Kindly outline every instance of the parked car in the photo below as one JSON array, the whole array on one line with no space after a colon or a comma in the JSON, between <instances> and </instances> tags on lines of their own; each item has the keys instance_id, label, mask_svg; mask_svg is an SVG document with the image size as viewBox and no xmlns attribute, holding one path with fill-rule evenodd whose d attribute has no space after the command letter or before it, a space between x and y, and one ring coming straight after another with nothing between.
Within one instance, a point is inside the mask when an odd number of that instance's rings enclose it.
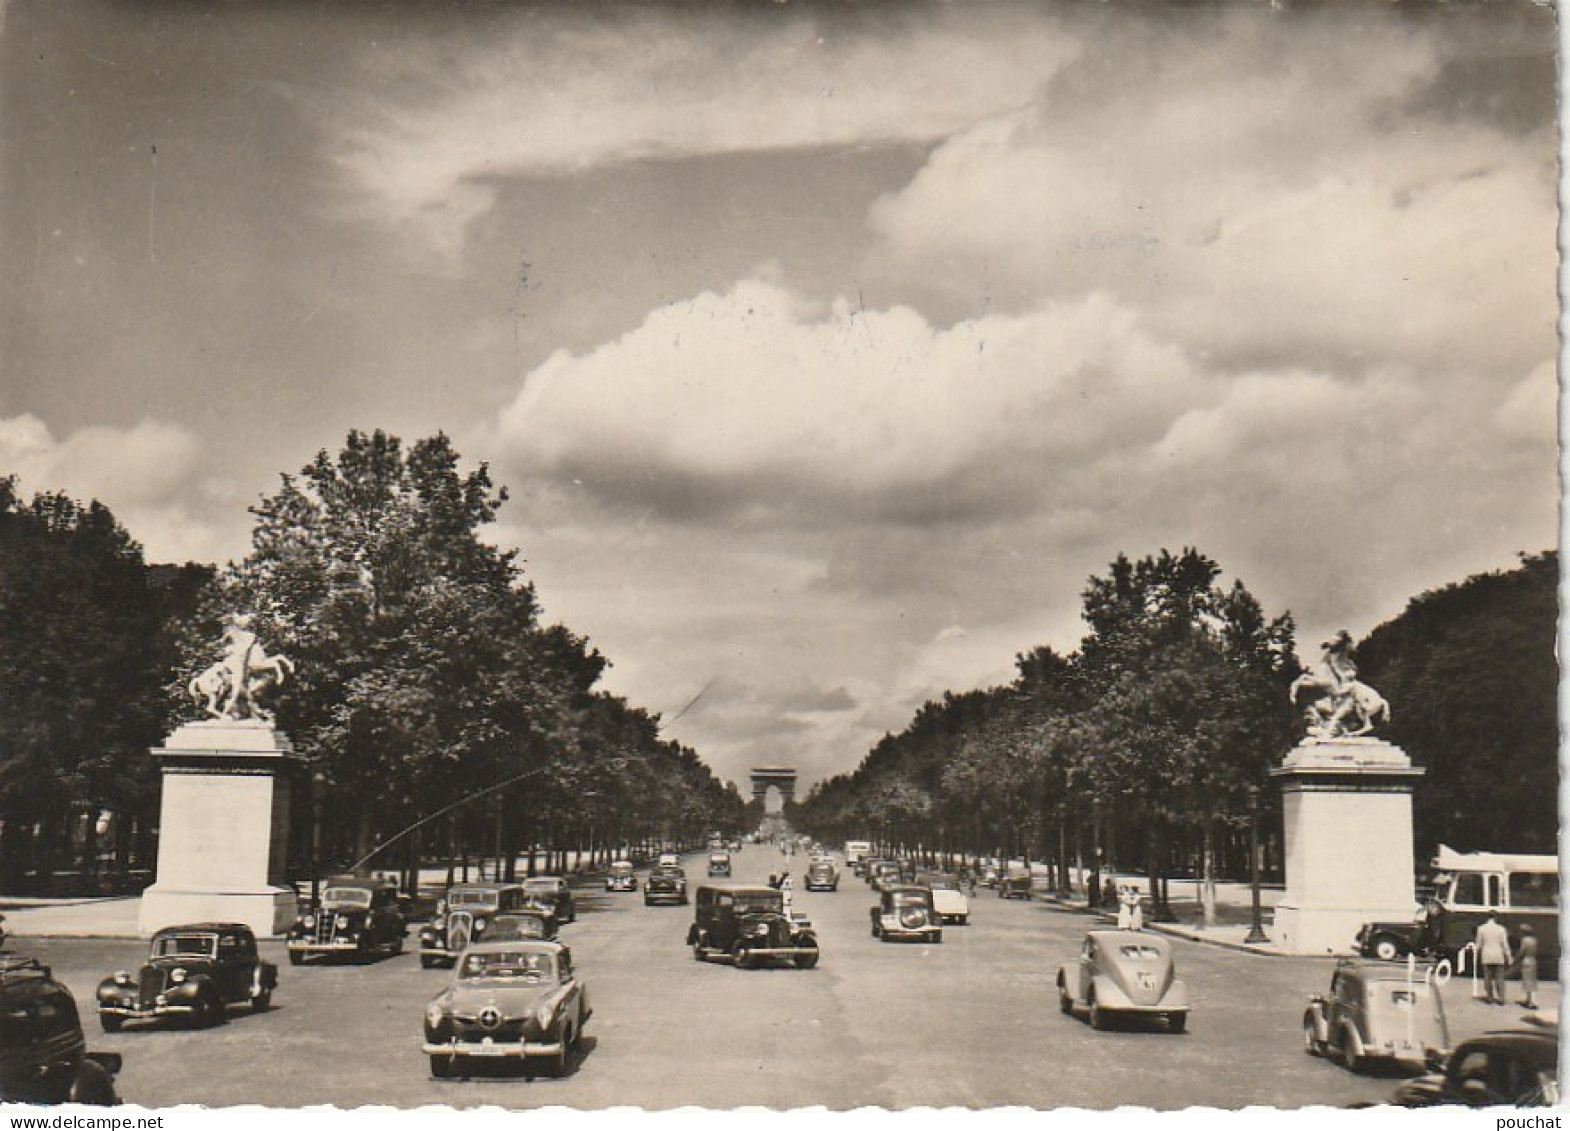
<instances>
[{"instance_id":1,"label":"parked car","mask_svg":"<svg viewBox=\"0 0 1570 1131\"><path fill-rule=\"evenodd\" d=\"M817 964L820 951L814 930L794 922L785 913L783 892L767 887L724 887L704 885L696 889L695 918L686 938L696 960L703 960L716 955L728 956L739 968L748 969L767 962L785 960L804 970Z\"/></svg>"},{"instance_id":2,"label":"parked car","mask_svg":"<svg viewBox=\"0 0 1570 1131\"><path fill-rule=\"evenodd\" d=\"M555 941L477 942L459 960L453 980L426 1008L423 1050L429 1057L431 1075L440 1079L464 1075L474 1059L511 1058L527 1067L530 1058L548 1065L558 1075L564 1075L592 1012L583 982L574 971L569 948Z\"/></svg>"},{"instance_id":3,"label":"parked car","mask_svg":"<svg viewBox=\"0 0 1570 1131\"><path fill-rule=\"evenodd\" d=\"M647 906L657 903L673 903L685 905L688 901L687 882L683 868L673 865L655 867L645 884L644 901Z\"/></svg>"},{"instance_id":4,"label":"parked car","mask_svg":"<svg viewBox=\"0 0 1570 1131\"><path fill-rule=\"evenodd\" d=\"M1003 868L997 884L999 897L1006 899L1030 899L1033 888L1033 877L1028 865L1021 862L1011 862Z\"/></svg>"},{"instance_id":5,"label":"parked car","mask_svg":"<svg viewBox=\"0 0 1570 1131\"><path fill-rule=\"evenodd\" d=\"M1116 1015L1158 1018L1174 1033L1184 1032L1189 1006L1186 984L1177 979L1170 944L1161 936L1138 931L1092 930L1086 936L1079 957L1061 967L1056 978L1061 1010L1067 1015L1083 1009L1092 1028L1105 1030Z\"/></svg>"},{"instance_id":6,"label":"parked car","mask_svg":"<svg viewBox=\"0 0 1570 1131\"><path fill-rule=\"evenodd\" d=\"M566 879L556 876L533 876L522 881L526 906L530 905L550 911L560 923L576 922L575 903Z\"/></svg>"},{"instance_id":7,"label":"parked car","mask_svg":"<svg viewBox=\"0 0 1570 1131\"><path fill-rule=\"evenodd\" d=\"M839 877L838 871L831 859L820 859L809 863L804 880L806 891L836 891Z\"/></svg>"},{"instance_id":8,"label":"parked car","mask_svg":"<svg viewBox=\"0 0 1570 1131\"><path fill-rule=\"evenodd\" d=\"M325 881L318 904L297 919L287 932L287 948L291 964L299 965L313 956L351 956L364 961L378 951L395 955L402 952L407 929L394 881L380 878L343 877Z\"/></svg>"},{"instance_id":9,"label":"parked car","mask_svg":"<svg viewBox=\"0 0 1570 1131\"><path fill-rule=\"evenodd\" d=\"M1328 993L1312 995L1303 1018L1304 1046L1309 1055L1331 1056L1355 1073L1375 1061L1388 1061L1421 1069L1433 1055L1449 1049L1449 1033L1441 995L1427 978L1428 968L1416 967L1410 974L1405 965L1344 959L1334 968Z\"/></svg>"},{"instance_id":10,"label":"parked car","mask_svg":"<svg viewBox=\"0 0 1570 1131\"><path fill-rule=\"evenodd\" d=\"M707 869L708 877L729 877L732 872L731 858L729 852L714 852L709 855Z\"/></svg>"},{"instance_id":11,"label":"parked car","mask_svg":"<svg viewBox=\"0 0 1570 1131\"><path fill-rule=\"evenodd\" d=\"M1391 1098L1394 1104L1406 1107L1425 1107L1442 1105L1535 1107L1559 1105L1557 1077L1558 1026L1543 1029L1490 1032L1461 1043L1448 1057L1430 1061L1431 1072L1404 1082Z\"/></svg>"},{"instance_id":12,"label":"parked car","mask_svg":"<svg viewBox=\"0 0 1570 1131\"><path fill-rule=\"evenodd\" d=\"M420 931L420 958L422 967L451 966L468 945L485 938L497 914L516 911L525 906L525 892L520 884L471 882L453 884L437 904L432 919Z\"/></svg>"},{"instance_id":13,"label":"parked car","mask_svg":"<svg viewBox=\"0 0 1570 1131\"><path fill-rule=\"evenodd\" d=\"M200 923L162 928L151 939L148 959L135 974L124 969L103 980L97 988L97 1010L104 1031L117 1032L125 1022L175 1017L198 1029L223 1022L230 1004L246 1004L255 1012L266 1011L278 982L277 966L260 958L252 928L236 923Z\"/></svg>"},{"instance_id":14,"label":"parked car","mask_svg":"<svg viewBox=\"0 0 1570 1131\"><path fill-rule=\"evenodd\" d=\"M557 938L558 924L555 916L547 910L532 908L524 910L498 914L493 921L485 937L485 941L507 941L537 939L553 940Z\"/></svg>"},{"instance_id":15,"label":"parked car","mask_svg":"<svg viewBox=\"0 0 1570 1131\"><path fill-rule=\"evenodd\" d=\"M879 903L870 908L872 937L886 941L915 939L919 941L940 943L942 939L941 923L933 903L933 893L929 888L900 884L890 884L880 891Z\"/></svg>"},{"instance_id":16,"label":"parked car","mask_svg":"<svg viewBox=\"0 0 1570 1131\"><path fill-rule=\"evenodd\" d=\"M967 925L970 911L968 898L961 888L957 877L951 873L928 872L917 874L916 883L931 889L934 908L940 922Z\"/></svg>"},{"instance_id":17,"label":"parked car","mask_svg":"<svg viewBox=\"0 0 1570 1131\"><path fill-rule=\"evenodd\" d=\"M0 954L0 1102L24 1104L51 1104L70 1103L112 1107L120 1102L113 1083L123 1064L120 1054L88 1052L75 1001L67 988L53 977L51 968L30 957Z\"/></svg>"},{"instance_id":18,"label":"parked car","mask_svg":"<svg viewBox=\"0 0 1570 1131\"><path fill-rule=\"evenodd\" d=\"M634 866L629 860L618 860L611 864L604 881L604 887L607 892L637 892L638 882Z\"/></svg>"}]
</instances>

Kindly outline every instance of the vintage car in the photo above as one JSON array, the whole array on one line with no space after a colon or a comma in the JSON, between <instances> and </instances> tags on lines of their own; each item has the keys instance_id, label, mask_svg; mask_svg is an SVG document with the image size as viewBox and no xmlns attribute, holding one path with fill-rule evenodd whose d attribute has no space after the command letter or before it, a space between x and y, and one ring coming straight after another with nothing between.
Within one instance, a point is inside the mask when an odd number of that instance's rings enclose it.
<instances>
[{"instance_id":1,"label":"vintage car","mask_svg":"<svg viewBox=\"0 0 1570 1131\"><path fill-rule=\"evenodd\" d=\"M870 908L871 936L886 942L895 940L942 941L941 923L933 904L933 893L929 888L903 884L889 884L881 889L879 903Z\"/></svg>"},{"instance_id":2,"label":"vintage car","mask_svg":"<svg viewBox=\"0 0 1570 1131\"><path fill-rule=\"evenodd\" d=\"M555 876L533 876L522 881L526 906L532 906L549 911L554 915L559 923L568 923L577 921L574 900L566 879Z\"/></svg>"},{"instance_id":3,"label":"vintage car","mask_svg":"<svg viewBox=\"0 0 1570 1131\"><path fill-rule=\"evenodd\" d=\"M564 1075L592 1012L583 982L574 972L569 949L557 941L476 942L460 958L452 983L427 1006L424 1024L424 1046L432 1076L444 1079L467 1074L474 1061L501 1058L515 1060L528 1070L530 1058L548 1065L557 1075Z\"/></svg>"},{"instance_id":4,"label":"vintage car","mask_svg":"<svg viewBox=\"0 0 1570 1131\"><path fill-rule=\"evenodd\" d=\"M1172 1033L1183 1033L1189 1009L1187 986L1176 978L1171 949L1164 937L1139 931L1094 930L1087 934L1079 957L1061 967L1056 978L1061 1011L1068 1015L1083 1007L1093 1029L1106 1029L1115 1015L1159 1018Z\"/></svg>"},{"instance_id":5,"label":"vintage car","mask_svg":"<svg viewBox=\"0 0 1570 1131\"><path fill-rule=\"evenodd\" d=\"M837 891L839 873L831 859L819 859L810 863L806 872L804 882L807 891Z\"/></svg>"},{"instance_id":6,"label":"vintage car","mask_svg":"<svg viewBox=\"0 0 1570 1131\"><path fill-rule=\"evenodd\" d=\"M911 877L901 862L896 860L877 860L869 867L868 880L873 889L880 891L890 886L905 884Z\"/></svg>"},{"instance_id":7,"label":"vintage car","mask_svg":"<svg viewBox=\"0 0 1570 1131\"><path fill-rule=\"evenodd\" d=\"M669 852L663 852L657 857L656 866L661 867L681 867L681 861L678 854Z\"/></svg>"},{"instance_id":8,"label":"vintage car","mask_svg":"<svg viewBox=\"0 0 1570 1131\"><path fill-rule=\"evenodd\" d=\"M1490 1032L1461 1043L1447 1058L1432 1057L1430 1064L1433 1072L1407 1080L1397 1089L1390 1102L1403 1107L1426 1107L1443 1105L1533 1107L1558 1105L1558 1031L1556 1027Z\"/></svg>"},{"instance_id":9,"label":"vintage car","mask_svg":"<svg viewBox=\"0 0 1570 1131\"><path fill-rule=\"evenodd\" d=\"M516 911L524 907L525 897L521 884L472 882L453 884L437 903L432 918L419 932L421 967L450 966L468 945L485 937L495 917L500 913Z\"/></svg>"},{"instance_id":10,"label":"vintage car","mask_svg":"<svg viewBox=\"0 0 1570 1131\"><path fill-rule=\"evenodd\" d=\"M66 986L53 978L51 968L32 958L8 954L0 956L0 1102L26 1104L71 1103L112 1107L120 1102L113 1085L123 1062L119 1054L88 1052L75 1001Z\"/></svg>"},{"instance_id":11,"label":"vintage car","mask_svg":"<svg viewBox=\"0 0 1570 1131\"><path fill-rule=\"evenodd\" d=\"M658 903L673 903L685 905L688 901L687 881L683 869L674 865L665 865L654 868L646 881L644 891L644 901L646 906Z\"/></svg>"},{"instance_id":12,"label":"vintage car","mask_svg":"<svg viewBox=\"0 0 1570 1131\"><path fill-rule=\"evenodd\" d=\"M716 955L729 957L738 968L749 969L768 962L789 961L802 970L816 965L819 957L818 940L810 926L801 926L786 915L783 892L767 887L724 887L704 885L696 889L695 918L686 938L695 959L701 961Z\"/></svg>"},{"instance_id":13,"label":"vintage car","mask_svg":"<svg viewBox=\"0 0 1570 1131\"><path fill-rule=\"evenodd\" d=\"M997 862L989 860L980 864L977 869L980 886L988 888L995 888L1000 884L1001 872Z\"/></svg>"},{"instance_id":14,"label":"vintage car","mask_svg":"<svg viewBox=\"0 0 1570 1131\"><path fill-rule=\"evenodd\" d=\"M604 880L604 889L608 892L636 892L638 888L638 880L632 862L625 860L618 860L611 864Z\"/></svg>"},{"instance_id":15,"label":"vintage car","mask_svg":"<svg viewBox=\"0 0 1570 1131\"><path fill-rule=\"evenodd\" d=\"M1022 862L1011 862L1005 866L1000 875L997 886L999 898L1009 899L1018 898L1030 900L1033 887L1033 878L1029 866Z\"/></svg>"},{"instance_id":16,"label":"vintage car","mask_svg":"<svg viewBox=\"0 0 1570 1131\"><path fill-rule=\"evenodd\" d=\"M709 877L729 877L732 872L731 858L729 852L713 852L708 856L707 873Z\"/></svg>"},{"instance_id":17,"label":"vintage car","mask_svg":"<svg viewBox=\"0 0 1570 1131\"><path fill-rule=\"evenodd\" d=\"M1304 1046L1309 1055L1332 1056L1354 1073L1379 1060L1422 1068L1434 1054L1448 1049L1450 1040L1442 998L1428 977L1428 968L1346 959L1334 968L1328 993L1312 995L1303 1018Z\"/></svg>"},{"instance_id":18,"label":"vintage car","mask_svg":"<svg viewBox=\"0 0 1570 1131\"><path fill-rule=\"evenodd\" d=\"M498 914L491 923L485 937L487 941L507 941L537 939L555 940L558 934L558 924L555 916L547 910L533 908Z\"/></svg>"},{"instance_id":19,"label":"vintage car","mask_svg":"<svg viewBox=\"0 0 1570 1131\"><path fill-rule=\"evenodd\" d=\"M378 952L397 954L402 952L407 929L394 881L380 878L342 877L325 881L318 904L297 919L287 932L287 948L291 964L298 965L310 958L322 956L348 956L363 960Z\"/></svg>"},{"instance_id":20,"label":"vintage car","mask_svg":"<svg viewBox=\"0 0 1570 1131\"><path fill-rule=\"evenodd\" d=\"M267 1010L279 979L276 965L259 958L255 936L248 925L232 923L199 923L163 928L155 933L150 943L148 961L134 973L124 969L101 981L96 993L99 1021L106 1032L116 1032L126 1022L175 1017L198 1029L223 1022L230 1004L247 1004L255 1013Z\"/></svg>"},{"instance_id":21,"label":"vintage car","mask_svg":"<svg viewBox=\"0 0 1570 1131\"><path fill-rule=\"evenodd\" d=\"M961 889L957 877L949 873L928 872L917 874L915 883L928 888L932 891L934 908L940 922L967 925L970 911L968 898Z\"/></svg>"}]
</instances>

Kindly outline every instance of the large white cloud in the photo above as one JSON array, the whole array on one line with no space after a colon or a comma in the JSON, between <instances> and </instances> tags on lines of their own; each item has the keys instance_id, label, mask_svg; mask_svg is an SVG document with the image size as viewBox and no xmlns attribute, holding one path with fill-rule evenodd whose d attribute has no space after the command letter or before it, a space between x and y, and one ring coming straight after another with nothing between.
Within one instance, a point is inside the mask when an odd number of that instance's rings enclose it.
<instances>
[{"instance_id":1,"label":"large white cloud","mask_svg":"<svg viewBox=\"0 0 1570 1131\"><path fill-rule=\"evenodd\" d=\"M30 413L0 420L0 473L17 476L22 493L61 491L81 501L96 499L106 504L153 561L219 560L244 543L237 534L247 523L233 491L224 481L204 476L200 468L200 446L195 436L183 427L148 418L128 428L86 427L58 439L45 421Z\"/></svg>"},{"instance_id":2,"label":"large white cloud","mask_svg":"<svg viewBox=\"0 0 1570 1131\"><path fill-rule=\"evenodd\" d=\"M1002 7L904 14L889 11L863 21L851 13L814 15L790 8L741 14L622 10L615 21L584 20L579 12L535 13L478 49L472 41L452 55L436 46L402 51L393 65L361 75L366 94L329 107L330 133L341 147L338 159L364 205L380 218L406 224L433 246L450 252L460 245L467 222L493 205L497 180L512 176L567 176L594 167L643 160L832 146L934 141L1025 101L1078 47L1072 38L1033 13Z\"/></svg>"}]
</instances>

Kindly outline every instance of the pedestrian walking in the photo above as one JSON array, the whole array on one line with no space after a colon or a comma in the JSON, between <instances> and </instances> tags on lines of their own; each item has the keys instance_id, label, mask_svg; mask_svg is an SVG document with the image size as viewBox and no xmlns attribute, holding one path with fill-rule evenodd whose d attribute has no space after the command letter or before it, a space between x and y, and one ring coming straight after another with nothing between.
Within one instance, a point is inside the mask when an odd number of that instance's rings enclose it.
<instances>
[{"instance_id":1,"label":"pedestrian walking","mask_svg":"<svg viewBox=\"0 0 1570 1131\"><path fill-rule=\"evenodd\" d=\"M1135 885L1129 885L1127 898L1129 906L1128 913L1129 924L1128 929L1136 932L1142 930L1142 893Z\"/></svg>"},{"instance_id":2,"label":"pedestrian walking","mask_svg":"<svg viewBox=\"0 0 1570 1131\"><path fill-rule=\"evenodd\" d=\"M1519 972L1523 997L1520 1004L1529 1009L1537 1008L1535 997L1538 986L1538 944L1533 927L1529 924L1523 924L1520 928L1520 936L1516 961Z\"/></svg>"},{"instance_id":3,"label":"pedestrian walking","mask_svg":"<svg viewBox=\"0 0 1570 1131\"><path fill-rule=\"evenodd\" d=\"M1116 925L1118 930L1132 930L1132 903L1130 899L1131 889L1125 885L1117 888L1117 920Z\"/></svg>"},{"instance_id":4,"label":"pedestrian walking","mask_svg":"<svg viewBox=\"0 0 1570 1131\"><path fill-rule=\"evenodd\" d=\"M783 911L787 919L791 918L792 910L792 894L793 886L790 874L787 870L780 878L779 889L782 894L782 903Z\"/></svg>"},{"instance_id":5,"label":"pedestrian walking","mask_svg":"<svg viewBox=\"0 0 1570 1131\"><path fill-rule=\"evenodd\" d=\"M1511 951L1507 931L1497 920L1497 913L1491 908L1484 923L1477 928L1474 937L1477 961L1483 967L1484 995L1486 1003L1503 1005L1507 1003L1505 993L1505 974L1511 962Z\"/></svg>"}]
</instances>

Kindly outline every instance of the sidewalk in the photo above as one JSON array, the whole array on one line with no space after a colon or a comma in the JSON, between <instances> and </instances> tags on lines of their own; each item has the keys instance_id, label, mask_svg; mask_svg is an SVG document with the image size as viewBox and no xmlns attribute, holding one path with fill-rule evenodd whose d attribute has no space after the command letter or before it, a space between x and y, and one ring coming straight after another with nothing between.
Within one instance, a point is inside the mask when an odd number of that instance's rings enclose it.
<instances>
[{"instance_id":1,"label":"sidewalk","mask_svg":"<svg viewBox=\"0 0 1570 1131\"><path fill-rule=\"evenodd\" d=\"M30 906L6 910L4 926L9 935L19 938L56 937L104 938L139 938L137 927L141 897L112 897L102 899L47 902L30 900ZM6 899L7 904L21 901Z\"/></svg>"}]
</instances>

